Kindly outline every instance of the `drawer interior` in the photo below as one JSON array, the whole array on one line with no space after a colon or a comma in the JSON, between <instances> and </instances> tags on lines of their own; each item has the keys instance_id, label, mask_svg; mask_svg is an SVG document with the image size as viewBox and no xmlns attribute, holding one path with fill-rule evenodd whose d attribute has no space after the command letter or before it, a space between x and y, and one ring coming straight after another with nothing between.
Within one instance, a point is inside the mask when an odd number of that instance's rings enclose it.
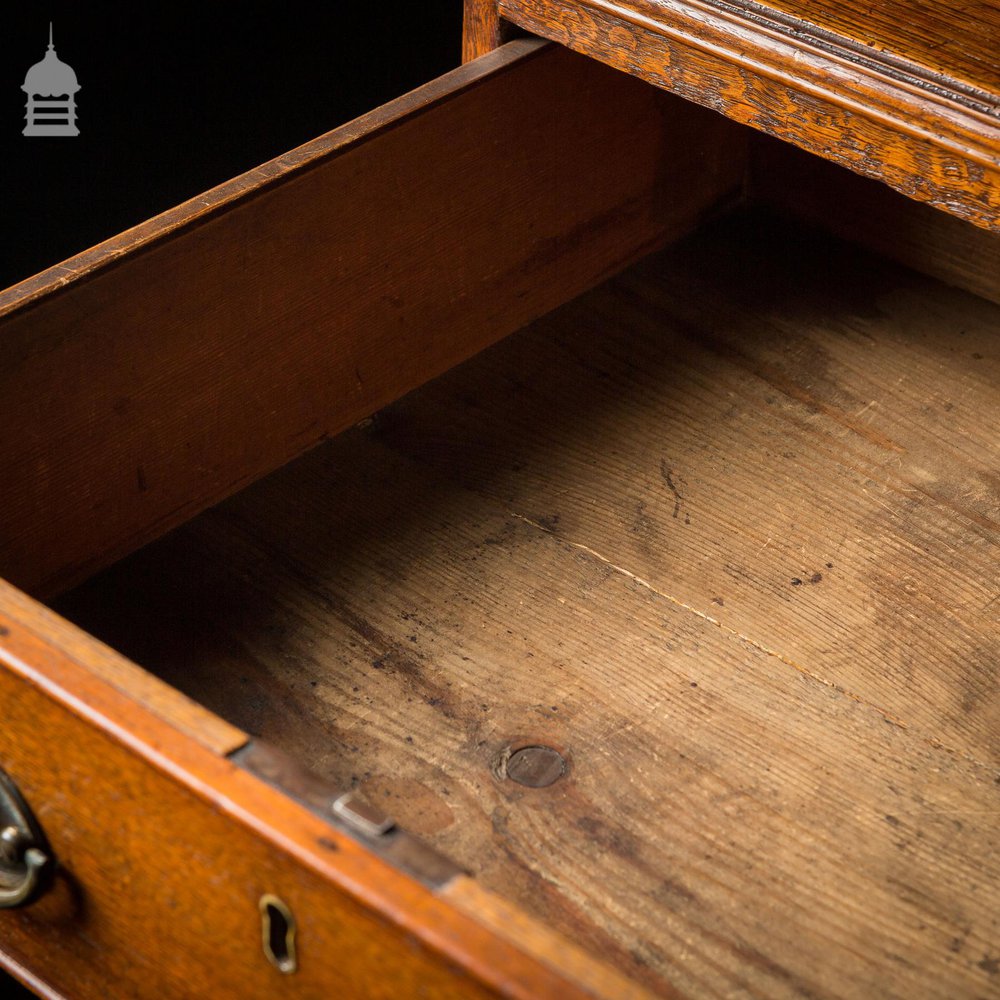
<instances>
[{"instance_id":1,"label":"drawer interior","mask_svg":"<svg viewBox=\"0 0 1000 1000\"><path fill-rule=\"evenodd\" d=\"M1000 783L996 542L1000 483L1000 306L761 207L733 212L671 248L656 252L55 599L55 609L251 735L276 746L341 787L354 787L500 894L657 990L670 984L691 995L972 994L990 989L1000 882L995 822Z\"/></svg>"}]
</instances>

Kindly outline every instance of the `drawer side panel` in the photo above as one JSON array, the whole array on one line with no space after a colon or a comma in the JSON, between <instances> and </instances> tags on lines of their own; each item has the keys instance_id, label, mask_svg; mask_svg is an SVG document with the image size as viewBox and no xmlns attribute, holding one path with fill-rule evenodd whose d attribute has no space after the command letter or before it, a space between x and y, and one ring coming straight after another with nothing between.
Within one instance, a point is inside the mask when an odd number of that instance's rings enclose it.
<instances>
[{"instance_id":1,"label":"drawer side panel","mask_svg":"<svg viewBox=\"0 0 1000 1000\"><path fill-rule=\"evenodd\" d=\"M575 54L535 41L519 40L362 119L165 217L15 289L0 301L0 331L7 359L0 377L0 451L7 461L0 485L0 574L40 597L51 596L142 545L608 276L639 256L694 226L706 211L741 189L745 162L744 132L727 121Z\"/></svg>"}]
</instances>

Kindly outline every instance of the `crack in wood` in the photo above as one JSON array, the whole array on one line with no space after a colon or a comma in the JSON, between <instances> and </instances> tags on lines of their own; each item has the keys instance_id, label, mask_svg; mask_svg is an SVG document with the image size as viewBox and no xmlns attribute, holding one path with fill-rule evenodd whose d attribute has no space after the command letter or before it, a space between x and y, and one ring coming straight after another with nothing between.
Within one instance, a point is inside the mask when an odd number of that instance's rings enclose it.
<instances>
[{"instance_id":1,"label":"crack in wood","mask_svg":"<svg viewBox=\"0 0 1000 1000\"><path fill-rule=\"evenodd\" d=\"M582 543L569 539L540 523L514 511L508 510L508 515L560 540L568 545L593 557L614 571L636 583L658 597L714 625L724 632L764 654L780 661L811 680L833 690L857 703L878 713L888 723L915 735L920 741L936 750L958 755L973 765L991 772L995 770L962 748L950 746L931 736L914 733L909 724L882 707L857 693L815 673L796 661L729 626L713 616L679 599L656 588L648 581L627 569L618 565L597 551Z\"/></svg>"}]
</instances>

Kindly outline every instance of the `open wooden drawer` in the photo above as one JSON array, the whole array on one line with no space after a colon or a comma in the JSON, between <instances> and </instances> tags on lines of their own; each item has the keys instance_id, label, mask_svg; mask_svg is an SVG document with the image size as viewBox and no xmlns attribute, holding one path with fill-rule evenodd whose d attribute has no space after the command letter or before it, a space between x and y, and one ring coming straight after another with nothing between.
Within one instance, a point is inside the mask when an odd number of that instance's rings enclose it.
<instances>
[{"instance_id":1,"label":"open wooden drawer","mask_svg":"<svg viewBox=\"0 0 1000 1000\"><path fill-rule=\"evenodd\" d=\"M386 107L5 293L0 550L1 765L32 807L59 864L39 899L0 915L1 960L40 992L73 996L630 996L649 991L697 996L984 996L1000 983L996 550L998 429L997 238L749 133L740 125L549 43L516 41ZM929 277L787 218L789 208L925 268Z\"/></svg>"}]
</instances>

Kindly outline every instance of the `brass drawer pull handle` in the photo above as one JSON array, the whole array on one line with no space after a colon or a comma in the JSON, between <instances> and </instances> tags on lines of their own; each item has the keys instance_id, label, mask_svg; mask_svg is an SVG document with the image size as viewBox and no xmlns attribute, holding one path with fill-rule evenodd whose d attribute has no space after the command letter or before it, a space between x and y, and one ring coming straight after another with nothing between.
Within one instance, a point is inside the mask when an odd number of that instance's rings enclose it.
<instances>
[{"instance_id":1,"label":"brass drawer pull handle","mask_svg":"<svg viewBox=\"0 0 1000 1000\"><path fill-rule=\"evenodd\" d=\"M14 908L28 905L41 895L48 886L54 865L54 860L44 835L29 807L8 775L0 768L0 908Z\"/></svg>"}]
</instances>

